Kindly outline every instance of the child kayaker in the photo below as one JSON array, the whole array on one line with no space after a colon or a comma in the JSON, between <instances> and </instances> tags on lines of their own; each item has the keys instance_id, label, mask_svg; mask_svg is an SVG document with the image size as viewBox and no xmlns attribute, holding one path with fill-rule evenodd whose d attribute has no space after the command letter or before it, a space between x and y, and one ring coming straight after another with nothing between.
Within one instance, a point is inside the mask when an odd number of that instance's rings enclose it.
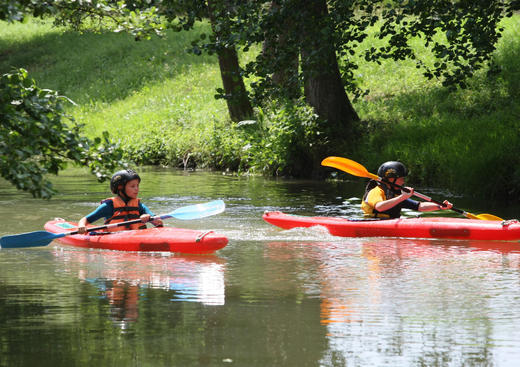
<instances>
[{"instance_id":1,"label":"child kayaker","mask_svg":"<svg viewBox=\"0 0 520 367\"><path fill-rule=\"evenodd\" d=\"M405 208L423 212L451 209L453 205L449 201L445 200L442 206L432 202L420 202L410 199L414 192L413 188L407 187L407 192L391 184L402 186L408 173L407 169L401 162L393 161L389 161L382 164L379 168L377 174L382 180L382 182L371 180L366 187L361 206L366 217L379 218L399 218L401 214L401 209Z\"/></svg>"},{"instance_id":2,"label":"child kayaker","mask_svg":"<svg viewBox=\"0 0 520 367\"><path fill-rule=\"evenodd\" d=\"M111 228L110 231L118 231L132 229L142 229L146 228L146 224L154 215L137 197L139 192L140 176L134 171L129 169L116 172L112 177L110 183L110 190L117 196L103 200L98 208L86 216L80 219L78 226L78 232L81 234L86 232L86 226L101 218L105 218L105 224L122 222L140 218L142 223L139 223ZM162 226L162 220L158 219L152 222L156 226Z\"/></svg>"}]
</instances>

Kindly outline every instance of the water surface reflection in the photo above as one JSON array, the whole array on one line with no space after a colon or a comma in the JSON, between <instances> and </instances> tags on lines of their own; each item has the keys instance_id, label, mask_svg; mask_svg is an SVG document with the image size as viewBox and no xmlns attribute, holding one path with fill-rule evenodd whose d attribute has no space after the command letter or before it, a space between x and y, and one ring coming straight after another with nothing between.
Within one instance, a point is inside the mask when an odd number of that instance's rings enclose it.
<instances>
[{"instance_id":1,"label":"water surface reflection","mask_svg":"<svg viewBox=\"0 0 520 367\"><path fill-rule=\"evenodd\" d=\"M217 173L152 168L143 170L142 198L155 213L166 213L181 206L218 199L226 201L225 213L194 221L167 221L165 225L216 231L229 237L229 245L212 256L186 256L79 249L55 243L43 248L0 250L0 367L25 366L53 367L128 366L312 366L515 366L520 358L520 262L519 243L392 239L338 238L319 228L283 231L262 221L264 210L283 210L289 213L308 215L356 215L359 211L359 194L364 188L363 182L322 182L227 176ZM109 195L108 188L81 170L68 170L58 177L60 194L50 201L34 200L0 185L1 235L42 229L43 222L58 216L76 221ZM474 212L489 212L505 217L504 208L494 211L485 203L479 208L471 198L455 198L458 206Z\"/></svg>"},{"instance_id":2,"label":"water surface reflection","mask_svg":"<svg viewBox=\"0 0 520 367\"><path fill-rule=\"evenodd\" d=\"M177 256L167 253L161 254L78 249L65 246L53 248L53 254L60 268L97 288L99 296L108 300L114 320L119 322L136 321L139 315L139 306L140 298L145 296L144 290L149 288L169 291L172 301L178 301L199 302L205 305L225 305L225 288L224 277L226 261L216 255L194 256Z\"/></svg>"},{"instance_id":3,"label":"water surface reflection","mask_svg":"<svg viewBox=\"0 0 520 367\"><path fill-rule=\"evenodd\" d=\"M520 318L519 296L517 292L519 288L520 250L517 242L383 239L358 239L341 242L306 243L298 242L271 242L266 249L270 258L282 261L304 261L315 267L314 286L307 288L307 296L320 298L320 323L327 327L328 348L320 362L324 365L429 365L513 365L520 356L518 345L520 334L516 321Z\"/></svg>"}]
</instances>

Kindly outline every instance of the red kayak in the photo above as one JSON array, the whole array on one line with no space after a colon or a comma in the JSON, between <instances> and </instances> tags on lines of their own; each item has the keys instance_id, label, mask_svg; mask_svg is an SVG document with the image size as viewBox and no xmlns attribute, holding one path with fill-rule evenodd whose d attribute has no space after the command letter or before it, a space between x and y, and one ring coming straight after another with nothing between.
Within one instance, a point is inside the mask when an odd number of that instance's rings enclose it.
<instances>
[{"instance_id":1,"label":"red kayak","mask_svg":"<svg viewBox=\"0 0 520 367\"><path fill-rule=\"evenodd\" d=\"M132 230L104 233L90 233L82 235L78 234L65 236L58 239L57 240L63 243L79 247L105 249L125 251L153 251L187 253L199 254L208 253L212 253L226 246L228 242L227 238L212 231L202 231L187 229L167 227L160 227L137 230ZM77 223L60 220L53 220L45 223L45 230L52 233L65 233L77 228Z\"/></svg>"},{"instance_id":2,"label":"red kayak","mask_svg":"<svg viewBox=\"0 0 520 367\"><path fill-rule=\"evenodd\" d=\"M376 220L350 219L335 217L311 217L292 215L279 212L267 212L262 216L266 222L285 229L301 227L324 226L333 236L352 237L390 237L423 238L469 239L478 240L520 240L520 224L517 220L505 221L495 221L472 219L441 217L429 217Z\"/></svg>"}]
</instances>

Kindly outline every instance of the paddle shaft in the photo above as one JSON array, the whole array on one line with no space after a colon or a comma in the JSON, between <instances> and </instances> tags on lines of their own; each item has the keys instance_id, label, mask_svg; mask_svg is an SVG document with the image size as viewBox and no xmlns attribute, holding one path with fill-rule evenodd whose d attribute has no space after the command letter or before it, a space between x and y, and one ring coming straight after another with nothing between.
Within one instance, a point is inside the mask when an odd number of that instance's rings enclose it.
<instances>
[{"instance_id":1,"label":"paddle shaft","mask_svg":"<svg viewBox=\"0 0 520 367\"><path fill-rule=\"evenodd\" d=\"M116 227L122 226L139 223L143 221L140 219L136 219L132 220L123 222L115 223L99 226L86 228L86 231L89 232L99 230L108 229ZM148 222L151 222L158 219L163 219L171 217L171 215L167 214L166 215L151 217L150 218ZM64 233L64 235L70 235L77 234L80 232L77 230L73 231Z\"/></svg>"},{"instance_id":2,"label":"paddle shaft","mask_svg":"<svg viewBox=\"0 0 520 367\"><path fill-rule=\"evenodd\" d=\"M193 209L193 212L198 212L199 216L206 210L208 210L207 205L212 204L219 202L220 201L216 201L205 204L202 204L189 206L180 208L170 213L158 216L151 217L147 222L152 222L159 219L165 219L177 216L176 212L177 213L181 213L183 209ZM140 219L135 219L133 220L116 223L108 224L100 226L86 228L86 232L113 228L133 224L140 223L143 221ZM60 237L70 235L78 234L80 232L77 230L73 231L60 234ZM222 208L217 211L223 211L223 202L222 204Z\"/></svg>"}]
</instances>

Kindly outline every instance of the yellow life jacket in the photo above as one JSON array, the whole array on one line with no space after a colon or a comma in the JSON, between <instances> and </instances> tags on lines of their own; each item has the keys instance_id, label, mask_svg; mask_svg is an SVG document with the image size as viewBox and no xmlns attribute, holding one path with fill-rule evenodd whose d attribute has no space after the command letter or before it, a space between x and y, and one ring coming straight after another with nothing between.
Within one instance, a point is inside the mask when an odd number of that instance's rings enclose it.
<instances>
[{"instance_id":1,"label":"yellow life jacket","mask_svg":"<svg viewBox=\"0 0 520 367\"><path fill-rule=\"evenodd\" d=\"M107 224L118 223L140 218L139 208L139 204L140 200L138 198L134 199L130 199L127 203L118 196L102 200L102 203L108 201L112 201L114 209L112 217L108 218L104 223ZM125 230L146 229L146 223L135 223L127 225L115 227L106 230L112 232Z\"/></svg>"},{"instance_id":2,"label":"yellow life jacket","mask_svg":"<svg viewBox=\"0 0 520 367\"><path fill-rule=\"evenodd\" d=\"M380 194L383 201L395 197L397 194L385 185L381 184L374 180L372 180L367 184L361 205L365 217L374 218L399 218L401 209L399 205L384 212L380 212L366 202L369 193L373 190L381 190Z\"/></svg>"}]
</instances>

